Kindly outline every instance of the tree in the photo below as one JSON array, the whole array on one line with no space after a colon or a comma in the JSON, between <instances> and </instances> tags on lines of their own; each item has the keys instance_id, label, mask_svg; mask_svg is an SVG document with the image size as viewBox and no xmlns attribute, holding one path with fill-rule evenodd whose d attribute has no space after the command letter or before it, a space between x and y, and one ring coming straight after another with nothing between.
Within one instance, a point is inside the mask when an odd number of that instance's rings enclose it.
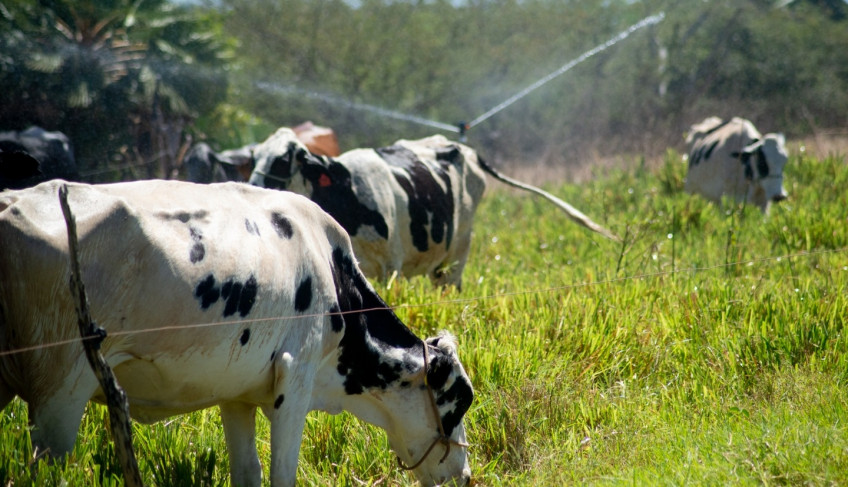
<instances>
[{"instance_id":1,"label":"tree","mask_svg":"<svg viewBox=\"0 0 848 487\"><path fill-rule=\"evenodd\" d=\"M226 51L216 37L202 34L205 23L215 23L215 18L192 19L186 7L178 8L164 0L133 2L126 0L41 0L34 4L26 0L7 0L0 8L0 89L0 124L7 129L19 129L32 123L67 133L74 144L83 175L88 173L93 180L114 178L114 174L97 175L93 173L115 163L124 165L146 163L147 171L134 177L169 177L176 161L186 125L200 112L209 111L226 94L226 79L220 70Z\"/></svg>"}]
</instances>

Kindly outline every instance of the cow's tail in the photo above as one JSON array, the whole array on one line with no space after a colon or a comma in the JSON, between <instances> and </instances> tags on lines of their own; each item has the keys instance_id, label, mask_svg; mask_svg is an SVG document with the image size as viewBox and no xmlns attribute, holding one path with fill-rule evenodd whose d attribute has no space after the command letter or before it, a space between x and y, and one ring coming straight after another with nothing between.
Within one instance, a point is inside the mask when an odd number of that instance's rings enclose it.
<instances>
[{"instance_id":1,"label":"cow's tail","mask_svg":"<svg viewBox=\"0 0 848 487\"><path fill-rule=\"evenodd\" d=\"M569 204L553 195L539 188L516 180L502 174L486 163L483 159L478 156L478 162L481 168L493 177L502 182L508 185L534 193L550 201L566 213L575 222L614 241L620 241L620 238L605 228L596 223L587 216Z\"/></svg>"}]
</instances>

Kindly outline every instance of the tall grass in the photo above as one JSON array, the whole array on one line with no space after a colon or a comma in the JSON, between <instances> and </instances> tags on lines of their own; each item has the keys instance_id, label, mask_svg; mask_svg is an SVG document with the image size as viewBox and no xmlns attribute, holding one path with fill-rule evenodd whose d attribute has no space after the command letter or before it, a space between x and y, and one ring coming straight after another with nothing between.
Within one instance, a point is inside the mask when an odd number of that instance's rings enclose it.
<instances>
[{"instance_id":1,"label":"tall grass","mask_svg":"<svg viewBox=\"0 0 848 487\"><path fill-rule=\"evenodd\" d=\"M466 421L476 485L649 484L793 484L836 485L848 483L848 339L845 328L848 304L848 174L845 157L793 157L785 170L789 198L764 219L757 209L731 204L715 205L681 193L685 168L673 151L656 171L639 167L600 175L592 183L549 188L625 238L621 244L601 240L570 223L545 202L511 192L493 191L486 196L477 216L473 248L462 291L434 289L422 278L378 284L378 290L420 337L446 328L458 336L462 359L478 393ZM335 417L313 412L307 421L297 478L305 485L409 485L415 480L396 468L384 434L346 414ZM187 486L228 485L228 460L217 410L206 410L152 425L134 425L135 443L144 478L151 485ZM102 406L89 406L75 450L65 464L31 466L25 404L16 401L0 415L0 477L5 485L120 485L120 475ZM259 419L259 449L265 466L270 454L266 419Z\"/></svg>"}]
</instances>

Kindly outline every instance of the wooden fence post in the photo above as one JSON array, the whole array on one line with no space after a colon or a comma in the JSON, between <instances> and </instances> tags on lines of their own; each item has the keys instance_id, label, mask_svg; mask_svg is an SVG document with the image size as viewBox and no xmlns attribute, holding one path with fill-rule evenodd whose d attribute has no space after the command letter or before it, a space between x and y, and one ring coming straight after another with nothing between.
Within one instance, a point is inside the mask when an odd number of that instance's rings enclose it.
<instances>
[{"instance_id":1,"label":"wooden fence post","mask_svg":"<svg viewBox=\"0 0 848 487\"><path fill-rule=\"evenodd\" d=\"M130 487L142 487L143 484L132 445L132 434L127 397L104 358L99 352L100 344L106 336L106 330L97 326L91 319L86 295L79 268L78 245L75 220L70 210L67 199L68 190L67 185L63 185L59 190L59 199L68 230L69 251L72 275L70 281L71 292L74 297L80 331L86 356L106 396L112 435L124 476L125 486Z\"/></svg>"}]
</instances>

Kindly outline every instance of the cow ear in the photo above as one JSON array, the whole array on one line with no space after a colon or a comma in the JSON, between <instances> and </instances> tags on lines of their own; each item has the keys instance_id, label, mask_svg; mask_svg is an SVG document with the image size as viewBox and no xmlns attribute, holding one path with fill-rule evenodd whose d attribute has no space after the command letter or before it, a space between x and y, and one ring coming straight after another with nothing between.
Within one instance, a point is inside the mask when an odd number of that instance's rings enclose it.
<instances>
[{"instance_id":1,"label":"cow ear","mask_svg":"<svg viewBox=\"0 0 848 487\"><path fill-rule=\"evenodd\" d=\"M441 389L446 383L450 375L453 368L453 364L450 356L442 354L434 354L430 356L427 371L427 383L435 390Z\"/></svg>"},{"instance_id":2,"label":"cow ear","mask_svg":"<svg viewBox=\"0 0 848 487\"><path fill-rule=\"evenodd\" d=\"M427 339L426 343L431 346L440 350L447 354L456 354L457 347L456 344L456 340L454 336L447 332L442 332L438 335Z\"/></svg>"}]
</instances>

